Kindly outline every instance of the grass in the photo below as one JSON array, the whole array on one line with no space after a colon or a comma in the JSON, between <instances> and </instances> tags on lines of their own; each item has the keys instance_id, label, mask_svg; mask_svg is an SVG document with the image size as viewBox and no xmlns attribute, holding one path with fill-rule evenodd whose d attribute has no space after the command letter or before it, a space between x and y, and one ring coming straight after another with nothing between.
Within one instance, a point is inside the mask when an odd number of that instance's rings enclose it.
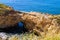
<instances>
[{"instance_id":1,"label":"grass","mask_svg":"<svg viewBox=\"0 0 60 40\"><path fill-rule=\"evenodd\" d=\"M40 40L41 37L39 37L35 35L32 33L27 33L18 35L17 34L15 35L11 35L13 36L9 37L9 40Z\"/></svg>"},{"instance_id":2,"label":"grass","mask_svg":"<svg viewBox=\"0 0 60 40\"><path fill-rule=\"evenodd\" d=\"M34 35L36 34L30 33L26 33L24 34L16 35L18 34L14 35L11 36L11 38L10 36L8 40L60 40L60 34L51 34L53 35L48 34L44 37Z\"/></svg>"},{"instance_id":3,"label":"grass","mask_svg":"<svg viewBox=\"0 0 60 40\"><path fill-rule=\"evenodd\" d=\"M60 40L60 34L56 34L52 35L49 36L48 34L44 39L45 40Z\"/></svg>"}]
</instances>

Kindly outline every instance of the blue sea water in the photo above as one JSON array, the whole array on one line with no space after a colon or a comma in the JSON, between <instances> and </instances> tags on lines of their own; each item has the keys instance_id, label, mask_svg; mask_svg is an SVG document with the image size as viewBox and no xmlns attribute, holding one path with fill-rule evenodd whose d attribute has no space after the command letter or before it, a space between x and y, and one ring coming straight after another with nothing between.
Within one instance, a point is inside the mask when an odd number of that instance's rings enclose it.
<instances>
[{"instance_id":1,"label":"blue sea water","mask_svg":"<svg viewBox=\"0 0 60 40\"><path fill-rule=\"evenodd\" d=\"M16 10L23 11L27 11L27 12L31 11L40 12L53 14L60 14L60 0L0 0L0 4L1 3L8 5L12 7Z\"/></svg>"}]
</instances>

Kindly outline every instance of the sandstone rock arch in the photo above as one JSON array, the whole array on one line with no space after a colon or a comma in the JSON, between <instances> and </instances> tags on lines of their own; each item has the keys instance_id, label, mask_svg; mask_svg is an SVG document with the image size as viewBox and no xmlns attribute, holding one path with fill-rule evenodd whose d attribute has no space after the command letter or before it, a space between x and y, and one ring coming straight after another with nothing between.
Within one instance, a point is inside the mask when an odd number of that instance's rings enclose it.
<instances>
[{"instance_id":1,"label":"sandstone rock arch","mask_svg":"<svg viewBox=\"0 0 60 40\"><path fill-rule=\"evenodd\" d=\"M59 26L60 22L59 19L60 21L60 16L58 14L57 16L55 15L43 14L34 12L30 12L26 13L27 12L22 12L16 11L11 8L11 10L7 9L7 6L5 10L5 7L4 10L1 10L0 8L1 13L0 14L0 28L5 28L14 27L14 25L15 25L19 22L23 22L24 24L24 26L28 31L37 33L38 34L46 33L49 32L53 33L58 33L60 31L59 28L60 30L60 24ZM10 8L9 6L8 8ZM6 12L6 10L7 10L7 11ZM57 32L57 31L58 31L58 32Z\"/></svg>"}]
</instances>

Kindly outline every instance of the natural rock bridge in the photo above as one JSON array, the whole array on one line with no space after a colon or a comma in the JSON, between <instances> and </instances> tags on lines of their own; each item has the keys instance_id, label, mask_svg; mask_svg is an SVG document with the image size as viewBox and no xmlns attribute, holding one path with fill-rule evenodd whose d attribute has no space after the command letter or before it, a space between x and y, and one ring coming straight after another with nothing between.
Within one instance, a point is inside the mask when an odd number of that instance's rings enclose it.
<instances>
[{"instance_id":1,"label":"natural rock bridge","mask_svg":"<svg viewBox=\"0 0 60 40\"><path fill-rule=\"evenodd\" d=\"M60 16L58 14L58 17L54 15L44 14L34 12L30 12L28 13L16 11L9 7L5 8L4 7L0 9L0 29L3 29L8 28L6 29L13 27L14 28L17 23L22 22L23 23L25 28L30 32L35 32L33 33L41 34L45 33L45 35L48 31L49 32L58 33L59 31L60 27L59 23L60 25L59 19L60 21ZM57 32L57 31L58 31L58 32Z\"/></svg>"}]
</instances>

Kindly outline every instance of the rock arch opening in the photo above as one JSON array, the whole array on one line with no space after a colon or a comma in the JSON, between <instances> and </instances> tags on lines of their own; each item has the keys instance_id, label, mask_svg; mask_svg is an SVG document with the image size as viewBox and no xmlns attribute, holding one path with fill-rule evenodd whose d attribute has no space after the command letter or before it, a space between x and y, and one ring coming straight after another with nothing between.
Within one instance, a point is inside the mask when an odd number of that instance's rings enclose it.
<instances>
[{"instance_id":1,"label":"rock arch opening","mask_svg":"<svg viewBox=\"0 0 60 40\"><path fill-rule=\"evenodd\" d=\"M22 22L20 22L16 24L15 23L14 27L4 28L0 30L0 32L12 33L14 34L17 33L23 33L27 32L27 31L24 26L24 23Z\"/></svg>"}]
</instances>

